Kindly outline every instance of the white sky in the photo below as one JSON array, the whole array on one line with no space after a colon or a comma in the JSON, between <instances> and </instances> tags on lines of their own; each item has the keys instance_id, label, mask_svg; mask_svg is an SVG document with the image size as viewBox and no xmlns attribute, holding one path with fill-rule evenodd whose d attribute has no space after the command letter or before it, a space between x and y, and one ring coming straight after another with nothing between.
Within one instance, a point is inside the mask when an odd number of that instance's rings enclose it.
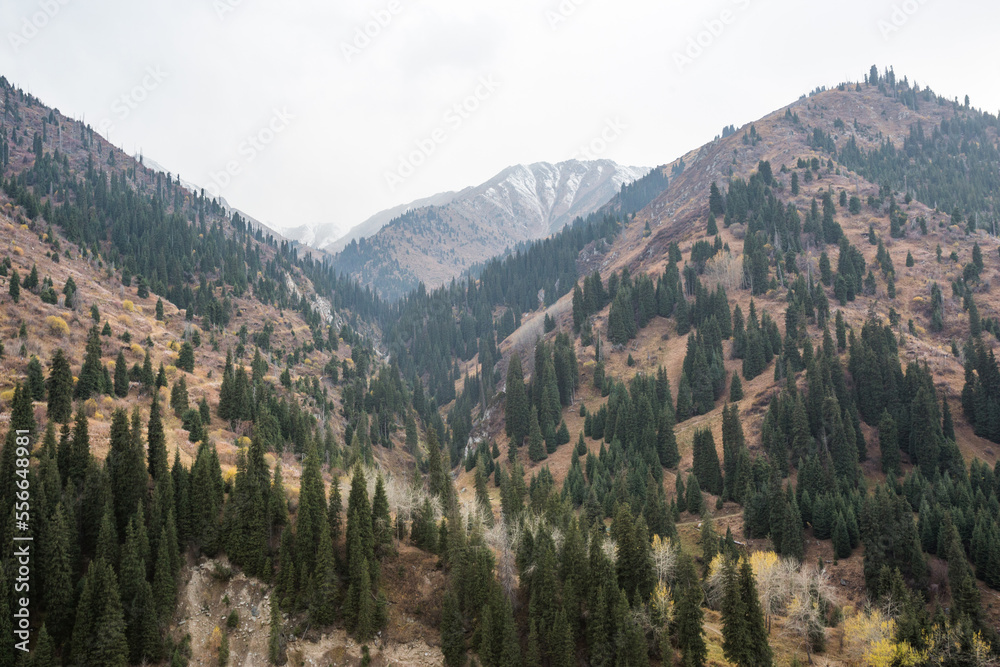
<instances>
[{"instance_id":1,"label":"white sky","mask_svg":"<svg viewBox=\"0 0 1000 667\"><path fill-rule=\"evenodd\" d=\"M995 48L1000 2L964 0L855 0L822 3L785 0L464 0L360 0L356 2L293 0L173 0L167 3L126 0L4 0L0 6L0 74L70 116L110 125L110 139L130 153L142 152L185 179L207 187L214 183L231 204L277 228L332 222L345 231L378 210L441 191L478 184L512 163L571 159L616 119L619 124L600 156L641 167L663 164L715 137L724 125L748 123L817 87L860 78L874 62L949 97L970 95L972 104L996 113L1000 106L1000 61ZM434 152L392 188L386 178L420 141ZM378 12L392 17L363 48L346 57L344 49ZM676 59L700 33L704 48L691 62L678 66ZM458 115L451 108L478 91L482 99L469 101L474 111ZM497 82L495 91L479 86L482 77ZM239 173L225 177L230 162ZM245 140L261 133L256 147Z\"/></svg>"}]
</instances>

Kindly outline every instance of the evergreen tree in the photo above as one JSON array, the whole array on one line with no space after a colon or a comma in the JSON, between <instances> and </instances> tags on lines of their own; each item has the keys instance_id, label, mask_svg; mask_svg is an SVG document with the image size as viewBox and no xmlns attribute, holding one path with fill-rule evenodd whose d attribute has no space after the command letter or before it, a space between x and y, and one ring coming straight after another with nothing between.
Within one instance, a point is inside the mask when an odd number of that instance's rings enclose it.
<instances>
[{"instance_id":1,"label":"evergreen tree","mask_svg":"<svg viewBox=\"0 0 1000 667\"><path fill-rule=\"evenodd\" d=\"M185 341L182 345L179 353L176 365L178 369L191 373L194 373L194 358L193 347L189 342Z\"/></svg>"},{"instance_id":2,"label":"evergreen tree","mask_svg":"<svg viewBox=\"0 0 1000 667\"><path fill-rule=\"evenodd\" d=\"M19 304L21 288L20 278L16 269L14 269L11 274L9 281L9 288L8 292L15 304Z\"/></svg>"},{"instance_id":3,"label":"evergreen tree","mask_svg":"<svg viewBox=\"0 0 1000 667\"><path fill-rule=\"evenodd\" d=\"M63 503L59 501L54 514L46 526L45 533L46 537L41 567L42 579L45 585L42 591L42 597L47 614L46 623L51 626L54 639L60 644L69 637L72 626L74 605L73 568L69 526Z\"/></svg>"},{"instance_id":4,"label":"evergreen tree","mask_svg":"<svg viewBox=\"0 0 1000 667\"><path fill-rule=\"evenodd\" d=\"M125 632L125 621L115 574L110 564L99 557L90 565L84 578L82 590L77 607L76 623L73 632L71 653L73 662L77 664L100 665L107 667L127 667L129 650Z\"/></svg>"},{"instance_id":5,"label":"evergreen tree","mask_svg":"<svg viewBox=\"0 0 1000 667\"><path fill-rule=\"evenodd\" d=\"M722 496L723 490L723 480L713 435L710 429L700 429L695 432L693 439L693 471L699 481L709 493Z\"/></svg>"},{"instance_id":6,"label":"evergreen tree","mask_svg":"<svg viewBox=\"0 0 1000 667\"><path fill-rule=\"evenodd\" d=\"M445 665L449 667L463 667L466 662L466 649L463 622L456 595L450 586L446 591L442 605L442 615L440 628L442 653L444 654ZM491 609L487 608L484 614L489 614ZM483 643L488 642L490 638L486 637Z\"/></svg>"},{"instance_id":7,"label":"evergreen tree","mask_svg":"<svg viewBox=\"0 0 1000 667\"><path fill-rule=\"evenodd\" d=\"M57 348L49 370L49 376L47 380L48 406L47 414L48 418L60 423L65 423L70 420L72 413L73 378L69 363L62 349Z\"/></svg>"},{"instance_id":8,"label":"evergreen tree","mask_svg":"<svg viewBox=\"0 0 1000 667\"><path fill-rule=\"evenodd\" d=\"M270 604L270 619L269 628L268 659L271 664L276 665L281 664L283 656L282 625L282 616L276 599L272 593Z\"/></svg>"},{"instance_id":9,"label":"evergreen tree","mask_svg":"<svg viewBox=\"0 0 1000 667\"><path fill-rule=\"evenodd\" d=\"M839 511L835 518L832 536L832 542L835 558L845 558L851 555L851 549L850 540L847 529L847 525L843 515Z\"/></svg>"},{"instance_id":10,"label":"evergreen tree","mask_svg":"<svg viewBox=\"0 0 1000 667\"><path fill-rule=\"evenodd\" d=\"M167 475L167 459L166 440L160 410L158 392L153 397L150 409L150 415L147 426L148 462L149 475L154 479L161 479Z\"/></svg>"},{"instance_id":11,"label":"evergreen tree","mask_svg":"<svg viewBox=\"0 0 1000 667\"><path fill-rule=\"evenodd\" d=\"M84 359L74 392L75 398L83 400L101 392L103 370L101 364L101 345L100 336L96 325L89 330Z\"/></svg>"},{"instance_id":12,"label":"evergreen tree","mask_svg":"<svg viewBox=\"0 0 1000 667\"><path fill-rule=\"evenodd\" d=\"M528 434L530 426L529 416L529 407L523 379L520 357L515 351L511 355L508 367L506 383L505 421L507 434L512 448L518 448Z\"/></svg>"},{"instance_id":13,"label":"evergreen tree","mask_svg":"<svg viewBox=\"0 0 1000 667\"><path fill-rule=\"evenodd\" d=\"M122 398L128 395L129 383L128 369L126 360L122 351L120 350L115 364L114 381L114 392L117 397Z\"/></svg>"},{"instance_id":14,"label":"evergreen tree","mask_svg":"<svg viewBox=\"0 0 1000 667\"><path fill-rule=\"evenodd\" d=\"M692 559L682 553L678 565L677 583L674 594L676 599L674 630L675 641L680 650L683 664L692 667L702 667L705 663L708 651L704 637L703 622L704 613L701 606L705 594L699 582Z\"/></svg>"},{"instance_id":15,"label":"evergreen tree","mask_svg":"<svg viewBox=\"0 0 1000 667\"><path fill-rule=\"evenodd\" d=\"M541 430L539 424L537 408L532 407L530 417L528 438L529 442L528 447L528 453L531 461L538 462L548 457L545 449Z\"/></svg>"},{"instance_id":16,"label":"evergreen tree","mask_svg":"<svg viewBox=\"0 0 1000 667\"><path fill-rule=\"evenodd\" d=\"M721 606L723 625L723 649L726 659L738 667L769 666L773 664L773 660L763 614L757 592L752 569L748 561L742 558L739 564L731 559L727 559L724 566L724 592Z\"/></svg>"},{"instance_id":17,"label":"evergreen tree","mask_svg":"<svg viewBox=\"0 0 1000 667\"><path fill-rule=\"evenodd\" d=\"M377 477L375 492L372 503L372 525L375 557L381 559L394 552L393 543L393 526L383 478L380 473Z\"/></svg>"},{"instance_id":18,"label":"evergreen tree","mask_svg":"<svg viewBox=\"0 0 1000 667\"><path fill-rule=\"evenodd\" d=\"M878 425L878 429L881 457L881 465L884 473L900 474L901 459L896 424L888 410L884 409Z\"/></svg>"},{"instance_id":19,"label":"evergreen tree","mask_svg":"<svg viewBox=\"0 0 1000 667\"><path fill-rule=\"evenodd\" d=\"M32 355L27 365L26 372L26 390L33 401L41 401L45 399L45 382L41 364L36 356Z\"/></svg>"},{"instance_id":20,"label":"evergreen tree","mask_svg":"<svg viewBox=\"0 0 1000 667\"><path fill-rule=\"evenodd\" d=\"M329 625L335 620L337 608L336 603L338 595L338 582L334 564L333 545L328 522L322 522L318 541L319 545L316 557L316 565L312 583L312 603L310 607L310 619L319 625Z\"/></svg>"},{"instance_id":21,"label":"evergreen tree","mask_svg":"<svg viewBox=\"0 0 1000 667\"><path fill-rule=\"evenodd\" d=\"M698 478L696 473L692 472L688 477L685 502L686 509L693 514L700 514L703 506L702 498L702 494Z\"/></svg>"},{"instance_id":22,"label":"evergreen tree","mask_svg":"<svg viewBox=\"0 0 1000 667\"><path fill-rule=\"evenodd\" d=\"M733 371L730 387L730 393L729 400L735 403L743 399L744 398L744 394L740 377L738 371Z\"/></svg>"},{"instance_id":23,"label":"evergreen tree","mask_svg":"<svg viewBox=\"0 0 1000 667\"><path fill-rule=\"evenodd\" d=\"M116 529L118 534L124 534L127 525L137 505L144 495L145 489L145 468L141 453L134 451L132 434L129 427L129 419L124 409L116 409L113 415L110 431L110 448L106 461L111 487ZM135 468L138 459L139 471Z\"/></svg>"}]
</instances>

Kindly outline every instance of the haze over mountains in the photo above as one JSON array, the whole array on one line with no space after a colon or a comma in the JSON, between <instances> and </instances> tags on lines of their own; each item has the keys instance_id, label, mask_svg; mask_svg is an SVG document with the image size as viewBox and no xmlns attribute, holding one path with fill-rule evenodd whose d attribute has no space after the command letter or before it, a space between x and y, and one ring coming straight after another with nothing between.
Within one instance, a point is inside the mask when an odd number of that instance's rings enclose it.
<instances>
[{"instance_id":1,"label":"haze over mountains","mask_svg":"<svg viewBox=\"0 0 1000 667\"><path fill-rule=\"evenodd\" d=\"M623 166L606 159L583 161L573 159L555 164L544 162L508 167L486 182L457 192L445 192L382 211L356 226L339 239L334 237L334 225L322 225L314 228L302 227L286 230L287 237L319 249L337 253L334 263L337 268L374 287L385 297L399 297L422 281L429 287L437 286L458 275L472 266L521 243L547 237L578 217L585 217L606 203L620 191L622 185L635 181L648 172L648 168Z\"/></svg>"},{"instance_id":2,"label":"haze over mountains","mask_svg":"<svg viewBox=\"0 0 1000 667\"><path fill-rule=\"evenodd\" d=\"M34 434L30 466L41 581L32 604L32 642L67 664L199 663L356 664L371 650L373 664L464 665L473 651L484 665L518 665L545 649L547 664L666 664L704 664L708 651L719 664L789 664L819 654L826 665L878 664L865 653L872 637L911 664L995 665L1000 644L1000 464L999 297L1000 119L874 67L863 79L809 94L647 173L604 162L514 165L486 183L383 215L389 222L327 262L263 231L217 201L133 160L92 131L0 78L0 226L9 240L0 262L0 400L13 428ZM430 286L479 263L476 277L436 290L405 291L419 279ZM752 616L754 657L733 657L736 632ZM0 536L15 534L12 492L0 493ZM15 470L10 438L0 453L0 471Z\"/></svg>"}]
</instances>

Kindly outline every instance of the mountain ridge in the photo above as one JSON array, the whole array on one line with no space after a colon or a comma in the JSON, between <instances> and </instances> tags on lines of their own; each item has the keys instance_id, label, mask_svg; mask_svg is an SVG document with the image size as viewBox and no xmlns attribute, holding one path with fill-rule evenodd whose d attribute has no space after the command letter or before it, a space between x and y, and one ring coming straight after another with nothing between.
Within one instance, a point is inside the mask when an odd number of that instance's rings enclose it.
<instances>
[{"instance_id":1,"label":"mountain ridge","mask_svg":"<svg viewBox=\"0 0 1000 667\"><path fill-rule=\"evenodd\" d=\"M585 217L610 201L621 189L622 185L635 181L649 171L645 168L627 167L603 159L590 161L569 160L554 164L545 162L509 166L484 183L466 188L456 193L438 195L447 201L442 204L410 208L390 220L373 235L347 243L332 261L336 267L373 287L388 298L398 298L421 282L431 287L440 285L471 267L524 242L545 238L578 217ZM324 242L313 239L313 243L322 246Z\"/></svg>"}]
</instances>

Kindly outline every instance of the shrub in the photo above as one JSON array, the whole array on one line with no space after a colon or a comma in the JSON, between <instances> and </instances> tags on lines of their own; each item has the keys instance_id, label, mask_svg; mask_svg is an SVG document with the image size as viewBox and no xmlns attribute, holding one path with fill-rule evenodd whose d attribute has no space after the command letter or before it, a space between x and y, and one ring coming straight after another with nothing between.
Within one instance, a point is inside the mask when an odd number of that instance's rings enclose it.
<instances>
[{"instance_id":1,"label":"shrub","mask_svg":"<svg viewBox=\"0 0 1000 667\"><path fill-rule=\"evenodd\" d=\"M131 300L124 300L122 305L126 312L135 312L135 306Z\"/></svg>"},{"instance_id":2,"label":"shrub","mask_svg":"<svg viewBox=\"0 0 1000 667\"><path fill-rule=\"evenodd\" d=\"M60 316L50 315L45 320L48 330L52 335L62 337L68 335L69 331L69 325Z\"/></svg>"}]
</instances>

